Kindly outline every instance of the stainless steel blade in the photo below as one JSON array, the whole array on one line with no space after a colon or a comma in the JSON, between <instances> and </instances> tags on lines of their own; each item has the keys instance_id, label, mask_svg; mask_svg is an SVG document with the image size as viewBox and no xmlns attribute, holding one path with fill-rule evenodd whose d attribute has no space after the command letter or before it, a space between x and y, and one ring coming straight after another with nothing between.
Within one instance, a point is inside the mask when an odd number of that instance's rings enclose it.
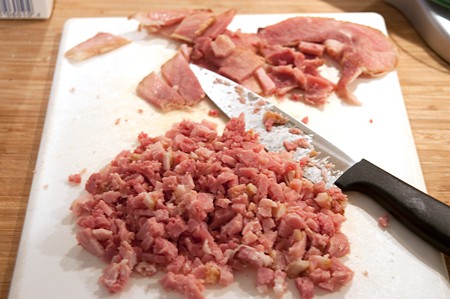
<instances>
[{"instance_id":1,"label":"stainless steel blade","mask_svg":"<svg viewBox=\"0 0 450 299\"><path fill-rule=\"evenodd\" d=\"M252 129L259 134L260 142L265 146L267 150L277 152L285 149L283 141L293 141L302 137L311 145L306 148L298 147L294 153L294 158L298 160L306 156L310 157L310 161L309 166L305 170L304 176L314 182L323 180L330 186L341 174L355 164L354 160L338 148L316 133L307 126L290 116L262 97L239 84L207 69L191 64L191 68L195 74L208 97L215 103L217 107L229 117L237 117L244 112L247 129ZM263 117L269 110L283 116L287 121L285 125L273 126L269 133L264 124ZM290 128L297 128L301 130L301 135L291 133Z\"/></svg>"}]
</instances>

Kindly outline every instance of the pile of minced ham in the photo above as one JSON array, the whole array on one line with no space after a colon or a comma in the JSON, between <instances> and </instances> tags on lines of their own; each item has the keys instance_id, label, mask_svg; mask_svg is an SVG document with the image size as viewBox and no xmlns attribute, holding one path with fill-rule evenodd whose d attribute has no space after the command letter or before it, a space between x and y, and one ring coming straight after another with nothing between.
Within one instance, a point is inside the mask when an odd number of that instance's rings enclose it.
<instances>
[{"instance_id":1,"label":"pile of minced ham","mask_svg":"<svg viewBox=\"0 0 450 299\"><path fill-rule=\"evenodd\" d=\"M181 293L191 299L204 298L203 293L208 284L226 286L233 282L235 273L246 268L255 269L255 288L262 293L270 293L279 299L287 292L287 279L293 279L302 299L313 298L315 286L332 292L352 280L353 272L338 259L350 252L348 239L341 231L347 197L336 187L326 188L324 182L314 183L302 177L302 169L308 162L308 157L294 162L289 152L267 152L258 140L258 136L252 131L246 131L243 116L228 121L222 135L218 135L215 124L204 120L200 123L185 121L176 124L163 136L151 137L143 133L139 134L139 145L132 151L124 150L104 169L90 176L85 187L87 193L73 202L72 210L80 227L76 237L82 247L107 263L100 281L110 292L118 292L123 290L133 272L149 277L160 271L166 273L159 282L164 289Z\"/></svg>"}]
</instances>

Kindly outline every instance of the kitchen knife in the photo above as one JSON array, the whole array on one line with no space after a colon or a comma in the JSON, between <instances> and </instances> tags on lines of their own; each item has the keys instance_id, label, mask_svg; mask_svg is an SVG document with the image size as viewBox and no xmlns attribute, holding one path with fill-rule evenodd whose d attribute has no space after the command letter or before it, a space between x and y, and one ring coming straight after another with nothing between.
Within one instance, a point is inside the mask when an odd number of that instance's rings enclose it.
<instances>
[{"instance_id":1,"label":"kitchen knife","mask_svg":"<svg viewBox=\"0 0 450 299\"><path fill-rule=\"evenodd\" d=\"M270 151L276 151L285 150L284 142L293 142L303 138L302 146L297 147L293 155L297 160L308 156L310 161L304 171L304 176L314 182L324 180L328 187L334 184L344 191L357 191L367 195L375 200L414 233L443 253L450 255L450 207L399 179L364 159L356 162L349 156L303 124L287 114L257 94L252 92L241 85L207 69L191 64L191 68L199 81L206 94L224 114L231 118L238 117L242 112L245 116L246 128L254 130L259 135L261 143ZM265 122L276 117L284 124L273 126L268 132ZM292 130L292 128L300 129L300 136L298 130Z\"/></svg>"}]
</instances>

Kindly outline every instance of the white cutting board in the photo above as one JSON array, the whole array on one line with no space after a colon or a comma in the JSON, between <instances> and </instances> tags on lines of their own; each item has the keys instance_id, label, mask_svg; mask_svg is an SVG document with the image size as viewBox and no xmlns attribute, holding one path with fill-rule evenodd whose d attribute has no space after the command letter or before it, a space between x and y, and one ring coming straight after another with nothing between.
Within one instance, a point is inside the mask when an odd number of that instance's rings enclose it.
<instances>
[{"instance_id":1,"label":"white cutting board","mask_svg":"<svg viewBox=\"0 0 450 299\"><path fill-rule=\"evenodd\" d=\"M89 175L103 167L122 150L135 148L138 133L143 131L153 135L163 134L174 122L186 119L199 121L205 118L219 123L219 129L223 129L223 119L207 117L207 113L213 106L205 100L189 112L172 112L161 114L135 95L135 88L143 77L155 70L175 53L178 44L167 40L149 37L144 32L137 32L137 23L123 18L70 19L65 25L45 124L10 294L10 299L47 298L183 298L173 292L165 293L159 286L156 278L144 278L134 275L125 291L116 295L110 295L97 282L105 265L78 246L75 238L76 226L69 210L72 201L84 192L83 187ZM390 226L384 230L377 225L377 219L386 212L368 198L352 192L346 214L348 219L343 228L350 240L352 253L343 261L356 272L352 283L335 293L317 292L319 298L450 298L450 288L442 255L409 232L395 220L390 220ZM355 92L363 106L353 107L344 104L333 95L322 110L286 100L276 102L299 120L308 115L310 127L352 155L365 157L404 180L424 190L424 183L396 72L392 72L382 78L370 80L359 80ZM101 30L133 39L133 43L112 52L75 65L71 64L62 56L68 49L94 35ZM245 273L237 276L236 282L225 288L212 288L205 292L207 298L265 298L254 291L253 273ZM254 32L258 27L275 23L289 17L288 15L239 15L228 28ZM327 16L372 26L386 32L384 21L380 15L369 13L327 14ZM67 176L85 170L83 184L79 186L68 185ZM298 294L291 283L286 298L298 298ZM326 70L326 76L336 77L337 71L333 68Z\"/></svg>"}]
</instances>

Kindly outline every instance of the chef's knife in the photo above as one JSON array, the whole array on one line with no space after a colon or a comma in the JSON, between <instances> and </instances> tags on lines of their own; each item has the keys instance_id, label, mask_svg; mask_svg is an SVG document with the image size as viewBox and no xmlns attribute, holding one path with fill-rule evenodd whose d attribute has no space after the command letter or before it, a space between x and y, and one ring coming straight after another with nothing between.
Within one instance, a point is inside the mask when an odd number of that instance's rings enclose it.
<instances>
[{"instance_id":1,"label":"chef's knife","mask_svg":"<svg viewBox=\"0 0 450 299\"><path fill-rule=\"evenodd\" d=\"M294 142L300 139L306 140L294 151L294 156L297 160L308 155L310 162L305 170L304 176L314 182L324 180L328 186L334 184L344 191L357 191L367 195L375 200L390 213L421 238L445 254L450 255L450 207L388 173L365 159L356 162L342 151L314 132L304 124L290 116L257 94L234 82L216 73L195 65L191 64L191 68L198 79L207 96L215 103L217 107L229 117L238 117L242 112L245 116L246 128L251 129L258 133L262 144L270 151L279 151L285 149L284 141ZM279 115L282 125L273 125L269 132L264 122Z\"/></svg>"}]
</instances>

